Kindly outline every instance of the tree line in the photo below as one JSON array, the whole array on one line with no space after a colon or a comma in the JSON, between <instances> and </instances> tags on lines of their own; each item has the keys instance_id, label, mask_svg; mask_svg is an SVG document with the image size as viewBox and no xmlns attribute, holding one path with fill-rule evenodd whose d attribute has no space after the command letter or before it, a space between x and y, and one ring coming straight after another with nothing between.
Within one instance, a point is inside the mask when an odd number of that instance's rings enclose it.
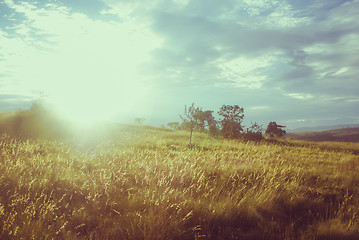
<instances>
[{"instance_id":1,"label":"tree line","mask_svg":"<svg viewBox=\"0 0 359 240\"><path fill-rule=\"evenodd\" d=\"M285 126L279 125L275 122L270 122L267 127L263 136L263 127L255 122L246 128L243 124L244 114L244 108L240 107L237 105L223 105L218 112L220 119L216 120L213 115L214 111L204 110L199 107L195 107L194 103L190 106L185 106L184 114L179 116L183 122L171 122L167 124L169 128L180 130L188 130L190 133L189 140L189 144L192 145L192 136L194 131L207 132L210 136L217 137L221 136L227 139L241 139L251 141L260 141L264 138L279 138L285 135L286 131L284 130Z\"/></svg>"}]
</instances>

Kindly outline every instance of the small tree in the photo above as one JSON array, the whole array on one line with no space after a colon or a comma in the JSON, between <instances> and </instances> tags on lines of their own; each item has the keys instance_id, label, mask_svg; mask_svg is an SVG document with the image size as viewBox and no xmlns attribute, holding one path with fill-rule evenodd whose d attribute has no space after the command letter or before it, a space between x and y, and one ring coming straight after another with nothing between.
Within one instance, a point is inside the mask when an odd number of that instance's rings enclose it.
<instances>
[{"instance_id":1,"label":"small tree","mask_svg":"<svg viewBox=\"0 0 359 240\"><path fill-rule=\"evenodd\" d=\"M270 122L268 125L265 133L268 137L273 138L279 138L285 135L286 133L286 131L281 128L285 128L285 126L279 125L275 122Z\"/></svg>"},{"instance_id":2,"label":"small tree","mask_svg":"<svg viewBox=\"0 0 359 240\"><path fill-rule=\"evenodd\" d=\"M199 126L198 121L198 117L201 110L199 107L194 107L194 103L191 103L193 104L189 107L185 106L184 116L180 115L181 118L183 122L182 125L182 127L188 130L190 130L189 145L191 145L192 136L193 132L194 129Z\"/></svg>"},{"instance_id":3,"label":"small tree","mask_svg":"<svg viewBox=\"0 0 359 240\"><path fill-rule=\"evenodd\" d=\"M244 116L244 109L240 107L237 105L232 106L230 105L223 105L220 109L218 113L223 118L220 121L221 128L222 134L225 138L235 139L240 137L243 130L242 123Z\"/></svg>"}]
</instances>

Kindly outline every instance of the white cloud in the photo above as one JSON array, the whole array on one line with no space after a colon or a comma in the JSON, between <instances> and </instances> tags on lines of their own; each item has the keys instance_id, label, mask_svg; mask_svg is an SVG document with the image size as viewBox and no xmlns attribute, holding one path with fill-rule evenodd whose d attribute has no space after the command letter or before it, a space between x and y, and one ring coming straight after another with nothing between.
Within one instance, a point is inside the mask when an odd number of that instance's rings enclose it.
<instances>
[{"instance_id":1,"label":"white cloud","mask_svg":"<svg viewBox=\"0 0 359 240\"><path fill-rule=\"evenodd\" d=\"M241 1L236 1L232 8L227 12L220 17L230 21L239 23L252 28L261 28L266 27L272 29L277 29L288 28L297 26L301 24L307 24L310 22L310 18L304 16L298 17L298 11L294 9L289 3L285 1L255 0L248 0L244 1L240 0ZM243 17L243 10L248 16Z\"/></svg>"},{"instance_id":2,"label":"white cloud","mask_svg":"<svg viewBox=\"0 0 359 240\"><path fill-rule=\"evenodd\" d=\"M218 61L219 68L222 69L221 78L228 80L233 81L236 87L241 87L253 89L254 88L261 88L263 81L267 81L267 76L266 71L274 65L277 61L277 57L267 54L259 57L253 58L241 56L230 60L224 59Z\"/></svg>"},{"instance_id":3,"label":"white cloud","mask_svg":"<svg viewBox=\"0 0 359 240\"><path fill-rule=\"evenodd\" d=\"M358 64L359 59L357 43L359 42L359 33L355 34L354 33L342 37L338 42L332 43L323 43L310 46L304 49L307 53L307 65L314 70L316 80L315 82L316 86L312 86L314 90L319 90L320 92L329 91L332 89L341 90L345 90L345 95L353 95L359 91L359 85L356 84L359 73Z\"/></svg>"},{"instance_id":4,"label":"white cloud","mask_svg":"<svg viewBox=\"0 0 359 240\"><path fill-rule=\"evenodd\" d=\"M263 105L259 105L261 106L254 106L249 108L249 110L256 111L262 111L271 109L271 107Z\"/></svg>"},{"instance_id":5,"label":"white cloud","mask_svg":"<svg viewBox=\"0 0 359 240\"><path fill-rule=\"evenodd\" d=\"M295 99L305 100L309 100L313 98L314 98L314 96L310 94L304 93L287 93L289 94L285 94L285 95Z\"/></svg>"},{"instance_id":6,"label":"white cloud","mask_svg":"<svg viewBox=\"0 0 359 240\"><path fill-rule=\"evenodd\" d=\"M266 17L265 21L265 25L266 24L272 28L290 28L295 27L301 24L309 24L311 20L307 17L295 17L295 15L296 11L292 9L292 8L289 4L285 2L282 2Z\"/></svg>"},{"instance_id":7,"label":"white cloud","mask_svg":"<svg viewBox=\"0 0 359 240\"><path fill-rule=\"evenodd\" d=\"M7 70L7 75L1 79L6 82L7 90L27 95L42 91L48 94L51 100L61 104L63 108L89 106L88 111L94 108L110 110L116 105L131 105L140 100L150 88L143 83L143 78L140 74L140 65L150 60L150 53L159 43L159 39L146 29L132 23L131 21L121 22L106 22L98 20L93 20L83 14L72 12L68 8L64 7L57 9L55 4L45 6L48 8L38 8L28 3L23 2L16 4L11 1L7 1L8 6L25 15L24 20L16 29L15 39L0 31L0 38L2 53L5 60L0 62L0 68Z\"/></svg>"},{"instance_id":8,"label":"white cloud","mask_svg":"<svg viewBox=\"0 0 359 240\"><path fill-rule=\"evenodd\" d=\"M263 12L268 10L272 8L273 5L277 3L277 1L263 0L247 0L243 1L240 1L245 3L244 7L251 16L258 16L262 14Z\"/></svg>"}]
</instances>

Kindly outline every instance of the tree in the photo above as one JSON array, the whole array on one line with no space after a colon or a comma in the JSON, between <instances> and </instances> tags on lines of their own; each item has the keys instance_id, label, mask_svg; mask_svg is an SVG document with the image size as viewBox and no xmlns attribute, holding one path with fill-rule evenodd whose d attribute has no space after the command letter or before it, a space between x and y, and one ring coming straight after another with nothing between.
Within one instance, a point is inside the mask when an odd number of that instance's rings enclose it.
<instances>
[{"instance_id":1,"label":"tree","mask_svg":"<svg viewBox=\"0 0 359 240\"><path fill-rule=\"evenodd\" d=\"M202 111L200 108L199 110L195 115L194 117L196 121L197 125L199 129L199 130L203 131L206 127L210 127L211 125L215 124L215 121L213 115L212 116L213 111Z\"/></svg>"},{"instance_id":2,"label":"tree","mask_svg":"<svg viewBox=\"0 0 359 240\"><path fill-rule=\"evenodd\" d=\"M216 120L213 124L209 125L208 132L209 136L213 137L217 138L216 137L220 136L220 128L219 130Z\"/></svg>"},{"instance_id":3,"label":"tree","mask_svg":"<svg viewBox=\"0 0 359 240\"><path fill-rule=\"evenodd\" d=\"M180 116L183 122L177 127L177 129L181 129L190 130L190 139L189 143L191 146L191 141L193 132L194 130L203 131L207 130L208 129L209 134L214 136L218 136L218 131L217 122L214 118L212 114L213 114L213 111L205 111L198 107L195 107L193 102L190 107L185 106L185 112L183 116L181 114Z\"/></svg>"},{"instance_id":4,"label":"tree","mask_svg":"<svg viewBox=\"0 0 359 240\"><path fill-rule=\"evenodd\" d=\"M286 133L286 131L281 128L285 128L285 126L279 125L275 122L270 122L268 125L265 133L268 137L273 138L279 138L285 135Z\"/></svg>"},{"instance_id":5,"label":"tree","mask_svg":"<svg viewBox=\"0 0 359 240\"><path fill-rule=\"evenodd\" d=\"M218 113L222 118L220 121L221 128L222 134L225 138L235 139L240 138L241 134L243 130L242 123L244 116L244 109L236 105L230 106L232 105L223 105L220 109Z\"/></svg>"},{"instance_id":6,"label":"tree","mask_svg":"<svg viewBox=\"0 0 359 240\"><path fill-rule=\"evenodd\" d=\"M200 115L199 112L203 111L198 107L194 107L194 103L191 103L193 104L189 107L185 106L184 116L180 115L181 118L183 122L182 125L185 129L190 130L189 146L191 143L193 131L197 125L198 128L198 116Z\"/></svg>"}]
</instances>

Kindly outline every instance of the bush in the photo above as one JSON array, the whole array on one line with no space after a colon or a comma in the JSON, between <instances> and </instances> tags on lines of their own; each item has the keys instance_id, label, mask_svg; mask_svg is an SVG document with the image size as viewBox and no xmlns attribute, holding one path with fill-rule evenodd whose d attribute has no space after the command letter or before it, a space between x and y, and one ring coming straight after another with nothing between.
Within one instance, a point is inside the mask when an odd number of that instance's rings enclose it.
<instances>
[{"instance_id":1,"label":"bush","mask_svg":"<svg viewBox=\"0 0 359 240\"><path fill-rule=\"evenodd\" d=\"M257 142L262 140L263 139L262 130L262 126L258 124L255 122L256 123L252 123L252 125L248 128L247 129L245 133L243 133L242 137L244 140L251 141L257 141Z\"/></svg>"},{"instance_id":2,"label":"bush","mask_svg":"<svg viewBox=\"0 0 359 240\"><path fill-rule=\"evenodd\" d=\"M267 127L265 134L270 138L279 138L285 135L286 133L286 131L281 128L285 128L285 126L279 125L275 122L270 122Z\"/></svg>"}]
</instances>

